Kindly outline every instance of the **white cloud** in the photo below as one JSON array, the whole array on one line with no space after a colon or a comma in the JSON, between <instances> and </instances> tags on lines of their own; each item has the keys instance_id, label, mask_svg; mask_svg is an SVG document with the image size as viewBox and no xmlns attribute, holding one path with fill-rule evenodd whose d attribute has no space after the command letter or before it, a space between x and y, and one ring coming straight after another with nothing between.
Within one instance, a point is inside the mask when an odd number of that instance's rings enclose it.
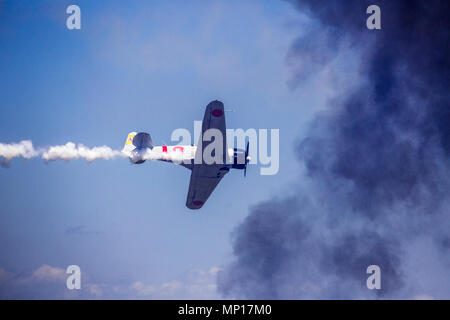
<instances>
[{"instance_id":1,"label":"white cloud","mask_svg":"<svg viewBox=\"0 0 450 320\"><path fill-rule=\"evenodd\" d=\"M81 290L69 290L66 286L66 282L68 275L63 268L52 266L45 264L29 273L12 273L0 268L0 298L5 299L96 299L100 298L111 299L219 299L216 289L216 275L221 269L217 267L213 267L208 270L198 269L193 269L177 279L160 283L146 283L142 281L134 281L131 285L114 283L98 283L92 282L89 276L82 272L81 285Z\"/></svg>"},{"instance_id":2,"label":"white cloud","mask_svg":"<svg viewBox=\"0 0 450 320\"><path fill-rule=\"evenodd\" d=\"M147 285L140 281L136 281L130 286L131 290L135 292L138 296L149 296L155 293L156 292L156 288L155 287L151 285Z\"/></svg>"},{"instance_id":3,"label":"white cloud","mask_svg":"<svg viewBox=\"0 0 450 320\"><path fill-rule=\"evenodd\" d=\"M64 269L60 268L54 267L44 264L33 272L30 276L23 278L19 278L19 281L22 281L24 283L31 283L52 282L58 282L65 283L67 275Z\"/></svg>"},{"instance_id":4,"label":"white cloud","mask_svg":"<svg viewBox=\"0 0 450 320\"><path fill-rule=\"evenodd\" d=\"M103 293L103 292L99 285L95 284L88 286L89 293L97 297L101 297Z\"/></svg>"},{"instance_id":5,"label":"white cloud","mask_svg":"<svg viewBox=\"0 0 450 320\"><path fill-rule=\"evenodd\" d=\"M208 270L198 269L193 269L184 275L182 279L174 280L158 284L146 284L141 281L134 282L130 287L131 291L139 298L154 299L218 299L219 297L216 290L216 275L221 269L217 267L213 267Z\"/></svg>"}]
</instances>

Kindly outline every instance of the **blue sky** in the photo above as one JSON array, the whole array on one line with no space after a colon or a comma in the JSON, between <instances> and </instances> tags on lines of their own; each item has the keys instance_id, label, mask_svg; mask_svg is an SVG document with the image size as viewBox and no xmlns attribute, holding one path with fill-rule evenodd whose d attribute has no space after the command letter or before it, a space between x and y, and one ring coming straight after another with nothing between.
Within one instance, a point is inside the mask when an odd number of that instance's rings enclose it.
<instances>
[{"instance_id":1,"label":"blue sky","mask_svg":"<svg viewBox=\"0 0 450 320\"><path fill-rule=\"evenodd\" d=\"M287 53L294 39L314 24L291 8L291 4L280 1L195 1L187 3L182 1L2 1L0 7L0 142L6 143L29 139L39 148L71 141L89 146L107 145L120 150L129 131L148 131L156 144L169 143L172 131L177 128L193 129L193 121L202 119L205 106L210 100L219 99L233 112L226 114L229 128L280 128L280 170L276 176L260 176L258 166L251 166L245 180L241 171L234 171L223 180L201 211L193 212L185 207L190 172L183 167L153 162L134 167L126 160L96 161L89 164L81 160L46 164L42 159L13 160L9 168L0 168L0 297L61 297L176 298L217 297L214 277L217 270L229 261L231 253L230 233L246 217L249 207L263 199L288 192L293 178L301 168L295 157L295 142L316 110L320 110L336 88L325 69L304 82L301 90L290 87ZM63 271L71 263L81 267L84 286L80 293L66 293ZM65 23L67 6L74 3L81 7L82 30L68 30ZM56 282L48 292L33 285L39 281ZM30 285L14 285L10 279L21 279Z\"/></svg>"}]
</instances>

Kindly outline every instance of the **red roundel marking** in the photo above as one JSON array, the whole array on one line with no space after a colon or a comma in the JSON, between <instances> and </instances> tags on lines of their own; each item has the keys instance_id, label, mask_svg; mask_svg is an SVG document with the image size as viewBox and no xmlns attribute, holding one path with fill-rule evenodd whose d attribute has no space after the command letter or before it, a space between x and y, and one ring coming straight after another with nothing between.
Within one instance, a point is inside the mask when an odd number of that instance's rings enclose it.
<instances>
[{"instance_id":1,"label":"red roundel marking","mask_svg":"<svg viewBox=\"0 0 450 320\"><path fill-rule=\"evenodd\" d=\"M179 151L184 152L184 148L180 146L175 146L174 148L173 146L173 151L181 150Z\"/></svg>"},{"instance_id":2,"label":"red roundel marking","mask_svg":"<svg viewBox=\"0 0 450 320\"><path fill-rule=\"evenodd\" d=\"M221 117L223 115L223 111L220 109L215 109L210 113L215 117Z\"/></svg>"},{"instance_id":3,"label":"red roundel marking","mask_svg":"<svg viewBox=\"0 0 450 320\"><path fill-rule=\"evenodd\" d=\"M167 146L162 146L162 152L166 152L167 154Z\"/></svg>"},{"instance_id":4,"label":"red roundel marking","mask_svg":"<svg viewBox=\"0 0 450 320\"><path fill-rule=\"evenodd\" d=\"M193 200L193 204L196 206L200 206L203 205L204 202L199 200L195 200L194 202Z\"/></svg>"}]
</instances>

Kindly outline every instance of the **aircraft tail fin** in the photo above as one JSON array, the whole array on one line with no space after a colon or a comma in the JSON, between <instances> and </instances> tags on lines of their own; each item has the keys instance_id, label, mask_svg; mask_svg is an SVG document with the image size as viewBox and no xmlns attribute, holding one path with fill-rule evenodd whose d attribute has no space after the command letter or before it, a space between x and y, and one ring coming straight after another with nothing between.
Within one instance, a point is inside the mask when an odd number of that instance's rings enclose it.
<instances>
[{"instance_id":1,"label":"aircraft tail fin","mask_svg":"<svg viewBox=\"0 0 450 320\"><path fill-rule=\"evenodd\" d=\"M133 144L133 141L134 137L138 134L135 132L130 132L127 137L125 144L122 150L123 153L130 154L132 150L133 150L136 148Z\"/></svg>"}]
</instances>

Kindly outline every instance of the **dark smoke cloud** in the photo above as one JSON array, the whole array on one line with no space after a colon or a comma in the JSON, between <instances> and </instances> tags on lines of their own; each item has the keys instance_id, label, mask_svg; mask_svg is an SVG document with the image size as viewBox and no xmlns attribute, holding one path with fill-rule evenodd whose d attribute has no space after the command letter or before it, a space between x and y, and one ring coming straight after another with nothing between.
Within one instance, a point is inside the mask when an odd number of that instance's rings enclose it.
<instances>
[{"instance_id":1,"label":"dark smoke cloud","mask_svg":"<svg viewBox=\"0 0 450 320\"><path fill-rule=\"evenodd\" d=\"M412 271L404 270L407 247L421 236L430 238L444 258L435 263L448 263L449 238L450 124L450 89L449 1L393 0L387 1L326 1L305 0L293 2L295 8L309 15L321 24L307 35L296 40L288 56L289 61L302 61L295 70L294 86L299 84L313 69L328 65L343 47L350 48L359 54L358 85L332 100L326 114L318 114L307 135L299 141L298 159L305 166L310 185L308 190L298 188L293 195L283 199L271 199L250 209L249 215L233 234L234 261L220 274L218 285L223 295L245 298L410 298L409 294L418 294L407 275ZM380 265L382 273L382 290L366 289L366 267L372 264ZM373 3L381 7L381 30L367 30L365 9ZM450 299L450 284L446 293Z\"/></svg>"}]
</instances>

